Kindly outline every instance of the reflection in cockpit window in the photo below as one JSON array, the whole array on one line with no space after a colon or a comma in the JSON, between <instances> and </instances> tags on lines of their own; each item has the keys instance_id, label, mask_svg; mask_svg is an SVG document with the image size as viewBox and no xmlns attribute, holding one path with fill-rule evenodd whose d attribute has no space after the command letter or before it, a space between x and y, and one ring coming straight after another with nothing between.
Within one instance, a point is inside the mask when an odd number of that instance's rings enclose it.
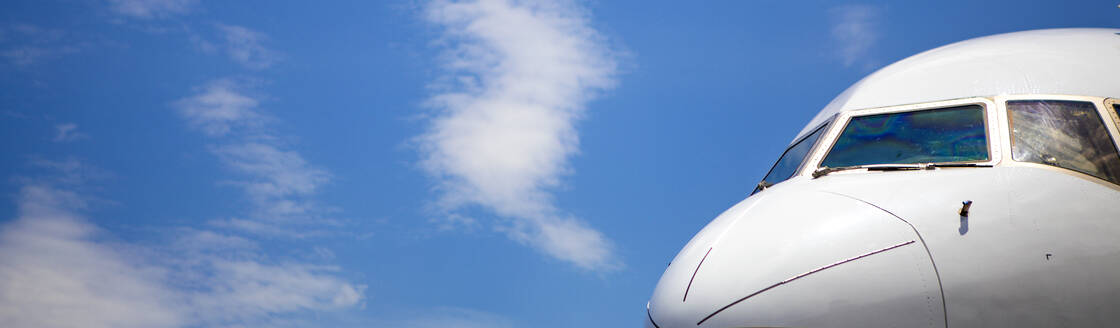
<instances>
[{"instance_id":1,"label":"reflection in cockpit window","mask_svg":"<svg viewBox=\"0 0 1120 328\"><path fill-rule=\"evenodd\" d=\"M853 117L820 166L835 168L862 165L887 164L905 164L985 161L989 159L983 107L976 105L907 112L893 113Z\"/></svg>"},{"instance_id":2,"label":"reflection in cockpit window","mask_svg":"<svg viewBox=\"0 0 1120 328\"><path fill-rule=\"evenodd\" d=\"M799 141L789 148L783 154L778 161L758 185L752 194L757 192L769 186L788 179L794 174L804 161L809 151L823 133L827 124L818 128L813 132Z\"/></svg>"},{"instance_id":3,"label":"reflection in cockpit window","mask_svg":"<svg viewBox=\"0 0 1120 328\"><path fill-rule=\"evenodd\" d=\"M1070 169L1120 184L1120 157L1103 121L1094 105L1090 102L1049 100L1043 101L1009 101L1007 105L1012 131L1012 158L1017 161L1040 163Z\"/></svg>"}]
</instances>

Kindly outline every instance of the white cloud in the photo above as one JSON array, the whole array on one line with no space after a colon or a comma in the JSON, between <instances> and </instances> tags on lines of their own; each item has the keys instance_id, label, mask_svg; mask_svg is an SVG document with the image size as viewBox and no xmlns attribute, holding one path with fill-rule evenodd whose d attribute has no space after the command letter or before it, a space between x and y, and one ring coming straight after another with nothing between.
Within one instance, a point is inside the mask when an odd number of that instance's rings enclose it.
<instances>
[{"instance_id":1,"label":"white cloud","mask_svg":"<svg viewBox=\"0 0 1120 328\"><path fill-rule=\"evenodd\" d=\"M67 207L80 207L83 203L75 194L40 186L23 187L19 203L20 218L6 226L0 236L0 305L0 326L17 328L22 327L162 327L175 326L185 319L175 308L173 295L161 287L159 273L131 263L128 257L92 240L99 231L70 212Z\"/></svg>"},{"instance_id":2,"label":"white cloud","mask_svg":"<svg viewBox=\"0 0 1120 328\"><path fill-rule=\"evenodd\" d=\"M105 233L76 213L86 202L77 194L48 185L31 185L22 188L19 200L19 217L0 230L0 310L0 326L16 328L29 327L119 327L266 326L301 313L341 310L359 305L364 299L364 287L347 282L335 274L336 268L297 263L265 261L254 243L244 238L207 231L185 230L168 247L135 245L110 242Z\"/></svg>"},{"instance_id":3,"label":"white cloud","mask_svg":"<svg viewBox=\"0 0 1120 328\"><path fill-rule=\"evenodd\" d=\"M275 52L264 46L262 43L267 40L267 36L262 33L251 30L241 26L220 24L216 24L217 29L221 32L224 42L224 47L228 56L236 62L248 68L255 69L262 69L267 68L279 60L279 56Z\"/></svg>"},{"instance_id":4,"label":"white cloud","mask_svg":"<svg viewBox=\"0 0 1120 328\"><path fill-rule=\"evenodd\" d=\"M219 143L211 149L224 165L241 175L240 179L231 183L241 188L254 207L254 220L233 219L225 226L243 228L247 231L262 232L283 230L271 225L276 223L317 219L326 210L315 204L312 198L317 191L331 180L331 173L312 165L297 152L286 148L279 142L281 138L268 128L270 119L258 110L259 101L245 92L243 84L232 80L218 80L205 85L197 94L175 102L180 114L191 124ZM274 233L291 236L295 234Z\"/></svg>"},{"instance_id":5,"label":"white cloud","mask_svg":"<svg viewBox=\"0 0 1120 328\"><path fill-rule=\"evenodd\" d=\"M844 5L830 9L830 14L833 18L831 33L834 40L839 46L838 55L846 67L850 67L859 62L869 63L868 54L880 37L881 33L878 26L881 15L881 8L869 5Z\"/></svg>"},{"instance_id":6,"label":"white cloud","mask_svg":"<svg viewBox=\"0 0 1120 328\"><path fill-rule=\"evenodd\" d=\"M312 195L324 184L330 180L330 176L326 171L313 167L297 152L280 150L274 145L255 142L242 142L218 147L215 151L226 165L252 178L238 183L245 192L266 216L285 217L308 214L313 211L313 204L301 200L301 198Z\"/></svg>"},{"instance_id":7,"label":"white cloud","mask_svg":"<svg viewBox=\"0 0 1120 328\"><path fill-rule=\"evenodd\" d=\"M56 142L68 142L86 138L89 137L83 133L77 132L77 124L73 123L64 123L62 124L55 125L56 133L55 137L52 140Z\"/></svg>"},{"instance_id":8,"label":"white cloud","mask_svg":"<svg viewBox=\"0 0 1120 328\"><path fill-rule=\"evenodd\" d=\"M436 1L427 8L427 19L445 29L442 41L447 46L443 59L448 81L456 81L456 85L444 86L445 91L432 97L429 102L440 111L432 120L429 130L419 138L423 167L438 179L443 196L440 203L454 218L456 209L473 204L482 205L511 220L507 232L514 239L537 248L552 256L589 270L608 270L621 265L613 254L611 242L583 221L565 214L555 206L550 191L561 185L561 176L570 172L568 161L580 148L575 124L582 117L586 104L596 93L613 86L616 65L601 36L590 26L583 9L569 2L531 2L496 0L464 2Z\"/></svg>"},{"instance_id":9,"label":"white cloud","mask_svg":"<svg viewBox=\"0 0 1120 328\"><path fill-rule=\"evenodd\" d=\"M190 10L196 2L196 0L109 0L110 8L118 14L131 17L145 19L160 18L176 14L181 14Z\"/></svg>"},{"instance_id":10,"label":"white cloud","mask_svg":"<svg viewBox=\"0 0 1120 328\"><path fill-rule=\"evenodd\" d=\"M238 84L230 80L217 80L211 82L202 88L201 92L194 96L176 102L176 107L180 110L180 114L185 118L195 127L199 128L208 135L214 137L226 136L234 128L245 130L258 130L265 119L254 110L260 104L256 99L242 94L238 89Z\"/></svg>"}]
</instances>

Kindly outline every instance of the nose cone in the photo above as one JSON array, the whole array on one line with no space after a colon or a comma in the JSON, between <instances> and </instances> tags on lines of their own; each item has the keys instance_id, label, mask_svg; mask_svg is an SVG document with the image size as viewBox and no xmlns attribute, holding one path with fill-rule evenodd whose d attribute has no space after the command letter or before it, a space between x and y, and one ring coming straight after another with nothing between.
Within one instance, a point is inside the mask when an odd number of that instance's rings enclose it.
<instances>
[{"instance_id":1,"label":"nose cone","mask_svg":"<svg viewBox=\"0 0 1120 328\"><path fill-rule=\"evenodd\" d=\"M944 308L939 283L932 263L919 237L909 224L886 212L856 199L834 194L786 187L773 189L741 202L715 219L689 242L673 261L660 280L649 303L650 324L660 328L683 327L822 326L944 326Z\"/></svg>"}]
</instances>

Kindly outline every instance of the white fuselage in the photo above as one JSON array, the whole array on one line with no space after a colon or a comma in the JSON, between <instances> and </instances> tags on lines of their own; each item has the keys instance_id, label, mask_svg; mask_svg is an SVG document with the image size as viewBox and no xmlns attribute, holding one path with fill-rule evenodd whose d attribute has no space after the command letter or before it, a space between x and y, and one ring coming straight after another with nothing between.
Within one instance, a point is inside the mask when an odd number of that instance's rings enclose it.
<instances>
[{"instance_id":1,"label":"white fuselage","mask_svg":"<svg viewBox=\"0 0 1120 328\"><path fill-rule=\"evenodd\" d=\"M1120 152L1120 115L1114 98L1120 95L1120 30L1085 29L1023 32L966 41L921 54L879 71L847 90L804 129L795 143L823 125L818 139L789 179L760 186L760 190L716 218L695 236L672 261L659 282L648 305L649 327L1014 327L1111 326L1120 320L1120 183L1066 163L1030 161L1021 155L1026 123L1014 121L1007 104L1018 100L1091 103L1115 152ZM958 166L947 165L885 170L865 167L828 172L822 164L853 118L967 105L982 108L986 158ZM1048 140L1076 155L1079 145L1063 133ZM1098 50L1081 58L1066 58L1042 67L1047 60L1064 56L1062 50ZM1108 153L1092 161L1113 161Z\"/></svg>"}]
</instances>

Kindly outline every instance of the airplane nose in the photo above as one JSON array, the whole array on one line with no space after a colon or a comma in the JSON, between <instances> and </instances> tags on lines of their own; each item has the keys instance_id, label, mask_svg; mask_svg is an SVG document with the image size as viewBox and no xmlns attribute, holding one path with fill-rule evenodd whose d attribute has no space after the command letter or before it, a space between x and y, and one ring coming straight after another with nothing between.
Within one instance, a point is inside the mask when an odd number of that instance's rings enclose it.
<instances>
[{"instance_id":1,"label":"airplane nose","mask_svg":"<svg viewBox=\"0 0 1120 328\"><path fill-rule=\"evenodd\" d=\"M658 328L686 327L877 326L944 326L944 304L935 268L919 236L908 223L870 204L842 195L824 192L774 188L742 202L720 215L692 239L671 263L659 282L648 305L649 325Z\"/></svg>"}]
</instances>

